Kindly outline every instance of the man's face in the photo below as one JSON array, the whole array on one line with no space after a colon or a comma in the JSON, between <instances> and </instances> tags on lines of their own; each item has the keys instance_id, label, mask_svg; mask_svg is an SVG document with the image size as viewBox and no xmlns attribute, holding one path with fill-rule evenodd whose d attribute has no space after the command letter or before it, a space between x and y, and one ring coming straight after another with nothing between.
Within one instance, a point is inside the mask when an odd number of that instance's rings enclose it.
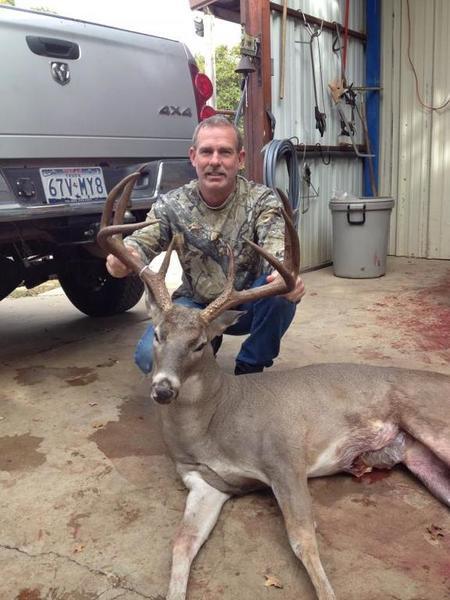
<instances>
[{"instance_id":1,"label":"man's face","mask_svg":"<svg viewBox=\"0 0 450 600\"><path fill-rule=\"evenodd\" d=\"M198 132L197 147L191 147L189 153L191 162L196 170L199 182L199 187L203 197L210 205L221 205L235 188L237 174L243 162L244 156L244 149L238 152L235 131L230 127L206 127Z\"/></svg>"}]
</instances>

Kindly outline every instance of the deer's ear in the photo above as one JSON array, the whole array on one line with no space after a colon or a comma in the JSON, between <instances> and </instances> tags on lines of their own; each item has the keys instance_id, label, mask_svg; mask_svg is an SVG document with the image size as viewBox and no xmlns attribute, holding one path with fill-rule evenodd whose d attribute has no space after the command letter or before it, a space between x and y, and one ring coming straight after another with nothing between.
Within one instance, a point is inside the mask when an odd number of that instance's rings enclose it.
<instances>
[{"instance_id":1,"label":"deer's ear","mask_svg":"<svg viewBox=\"0 0 450 600\"><path fill-rule=\"evenodd\" d=\"M237 322L242 315L246 314L246 311L231 310L227 310L221 314L209 324L207 330L209 339L211 339L223 333L227 329Z\"/></svg>"}]
</instances>

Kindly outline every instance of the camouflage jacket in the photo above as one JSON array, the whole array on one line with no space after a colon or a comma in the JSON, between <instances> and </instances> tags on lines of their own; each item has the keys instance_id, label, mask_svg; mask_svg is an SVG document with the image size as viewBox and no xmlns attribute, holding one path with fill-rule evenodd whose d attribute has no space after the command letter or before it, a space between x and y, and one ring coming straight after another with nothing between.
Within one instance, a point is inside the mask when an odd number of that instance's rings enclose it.
<instances>
[{"instance_id":1,"label":"camouflage jacket","mask_svg":"<svg viewBox=\"0 0 450 600\"><path fill-rule=\"evenodd\" d=\"M147 220L158 219L159 223L151 224L126 238L126 244L139 250L144 259L149 262L157 255L166 250L174 234L182 234L182 241L177 250L183 273L182 284L173 296L187 296L200 303L209 303L223 291L228 265L227 244L232 248L235 259L236 276L234 285L237 290L249 288L258 276L265 272L269 273L273 269L244 241L245 237L257 243L279 258L283 258L284 244L284 222L280 210L281 202L271 189L238 176L236 189L221 207L211 208L206 204L199 193L197 179L158 198L147 215Z\"/></svg>"}]
</instances>

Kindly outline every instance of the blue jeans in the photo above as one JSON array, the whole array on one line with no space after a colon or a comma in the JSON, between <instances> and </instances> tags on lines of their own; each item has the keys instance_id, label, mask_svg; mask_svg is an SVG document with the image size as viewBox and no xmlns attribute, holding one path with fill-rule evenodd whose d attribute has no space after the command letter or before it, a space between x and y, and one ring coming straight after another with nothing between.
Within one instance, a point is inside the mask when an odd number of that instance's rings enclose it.
<instances>
[{"instance_id":1,"label":"blue jeans","mask_svg":"<svg viewBox=\"0 0 450 600\"><path fill-rule=\"evenodd\" d=\"M297 305L279 296L275 296L240 305L234 309L246 311L237 322L225 331L226 334L239 336L250 334L243 343L235 361L255 366L270 367L279 353L281 339L293 320ZM138 343L135 354L135 361L138 367L145 373L149 373L152 368L154 327L150 325ZM179 297L174 300L175 304L202 309L207 305L194 302L191 298ZM266 283L266 275L262 275L254 283L252 287L258 287Z\"/></svg>"}]
</instances>

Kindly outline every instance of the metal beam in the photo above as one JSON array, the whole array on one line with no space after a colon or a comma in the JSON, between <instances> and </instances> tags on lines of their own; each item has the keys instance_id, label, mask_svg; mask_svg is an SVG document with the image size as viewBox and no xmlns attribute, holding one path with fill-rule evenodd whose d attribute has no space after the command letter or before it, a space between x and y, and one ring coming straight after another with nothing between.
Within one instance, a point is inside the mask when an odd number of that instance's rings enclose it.
<instances>
[{"instance_id":1,"label":"metal beam","mask_svg":"<svg viewBox=\"0 0 450 600\"><path fill-rule=\"evenodd\" d=\"M190 0L190 6L191 10L202 10L207 9L215 16L224 20L236 23L240 23L239 4L239 0L226 1L224 0Z\"/></svg>"},{"instance_id":2,"label":"metal beam","mask_svg":"<svg viewBox=\"0 0 450 600\"><path fill-rule=\"evenodd\" d=\"M271 67L270 44L270 8L268 0L241 0L241 22L244 26L247 33L259 39L259 53L254 63L257 70L250 75L248 89L248 107L244 115L244 120L246 160L246 174L248 178L258 182L263 182L263 157L261 153L262 148L272 137L270 122L267 112L271 110Z\"/></svg>"},{"instance_id":3,"label":"metal beam","mask_svg":"<svg viewBox=\"0 0 450 600\"><path fill-rule=\"evenodd\" d=\"M236 11L229 9L221 7L216 7L212 6L211 11L213 15L220 19L238 24L240 24L240 15L239 11Z\"/></svg>"},{"instance_id":4,"label":"metal beam","mask_svg":"<svg viewBox=\"0 0 450 600\"><path fill-rule=\"evenodd\" d=\"M190 2L190 6L191 10L200 10L208 6L209 5L214 4L215 0L189 0Z\"/></svg>"},{"instance_id":5,"label":"metal beam","mask_svg":"<svg viewBox=\"0 0 450 600\"><path fill-rule=\"evenodd\" d=\"M309 23L315 24L319 26L323 26L323 28L331 31L336 32L336 23L323 20L310 14L304 13L300 10L296 10L288 8L287 13L288 17L303 21L303 15ZM359 40L362 42L366 42L367 38L365 34L355 30L349 29L348 34L349 36ZM282 13L283 11L283 6L279 4L274 2L270 2L270 9Z\"/></svg>"},{"instance_id":6,"label":"metal beam","mask_svg":"<svg viewBox=\"0 0 450 600\"><path fill-rule=\"evenodd\" d=\"M378 190L378 173L379 139L380 103L380 70L381 58L380 51L381 7L380 0L367 0L366 5L366 28L367 34L366 59L366 86L376 88L366 93L366 113L368 133L372 153L375 155L372 161L375 178L375 186ZM368 160L365 160L364 171L364 195L368 196L372 196L372 188L370 176L370 166Z\"/></svg>"}]
</instances>

